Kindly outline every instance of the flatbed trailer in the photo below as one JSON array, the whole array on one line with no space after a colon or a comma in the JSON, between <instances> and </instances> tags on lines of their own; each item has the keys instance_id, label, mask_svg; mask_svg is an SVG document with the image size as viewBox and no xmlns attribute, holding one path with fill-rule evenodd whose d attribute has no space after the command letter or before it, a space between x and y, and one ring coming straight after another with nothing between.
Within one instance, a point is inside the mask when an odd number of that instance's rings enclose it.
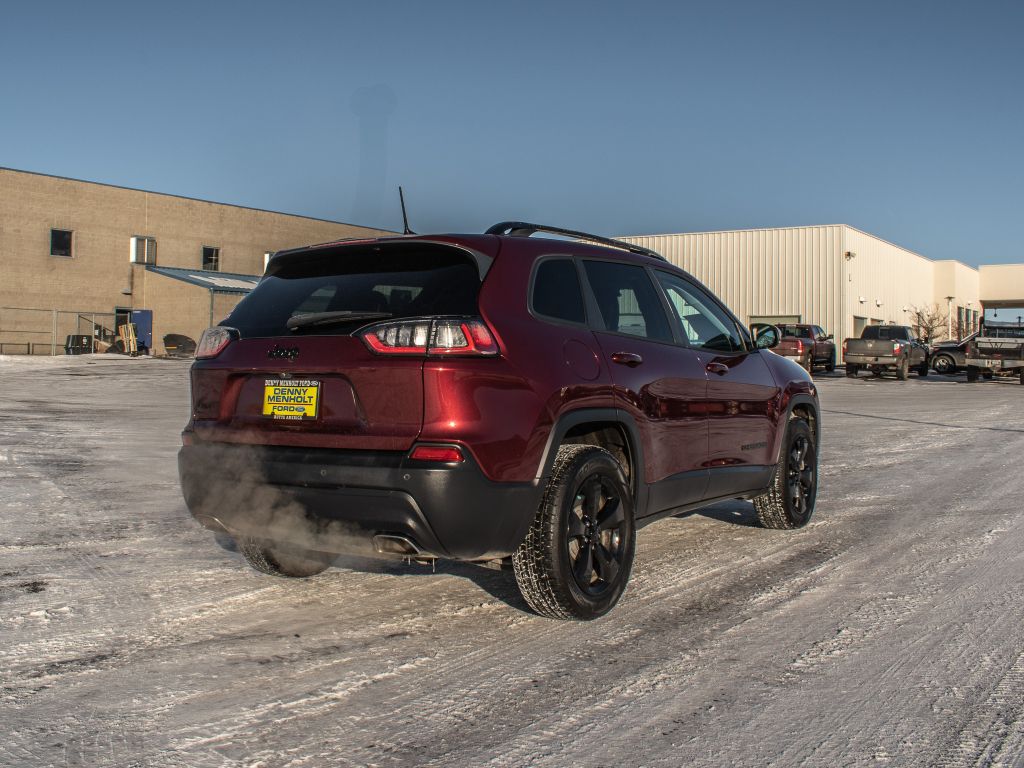
<instances>
[{"instance_id":1,"label":"flatbed trailer","mask_svg":"<svg viewBox=\"0 0 1024 768\"><path fill-rule=\"evenodd\" d=\"M1014 375L1019 377L1020 383L1024 385L1024 323L1001 322L983 319L978 335L969 342L965 362L968 382L974 382L983 376L989 378L995 375Z\"/></svg>"}]
</instances>

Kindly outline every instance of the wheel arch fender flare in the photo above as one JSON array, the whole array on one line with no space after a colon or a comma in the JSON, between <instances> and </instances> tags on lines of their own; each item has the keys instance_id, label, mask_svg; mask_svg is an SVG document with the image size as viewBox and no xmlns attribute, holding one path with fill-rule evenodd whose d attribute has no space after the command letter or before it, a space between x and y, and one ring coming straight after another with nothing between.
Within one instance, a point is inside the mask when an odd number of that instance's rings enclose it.
<instances>
[{"instance_id":1,"label":"wheel arch fender flare","mask_svg":"<svg viewBox=\"0 0 1024 768\"><path fill-rule=\"evenodd\" d=\"M813 395L805 393L796 393L789 398L785 412L785 419L780 421L774 448L773 456L776 463L779 459L780 453L785 435L787 425L792 418L795 410L799 407L805 407L809 409L811 414L810 426L813 436L815 445L820 445L820 404L817 398Z\"/></svg>"},{"instance_id":2,"label":"wheel arch fender flare","mask_svg":"<svg viewBox=\"0 0 1024 768\"><path fill-rule=\"evenodd\" d=\"M543 487L552 472L558 450L569 432L577 427L588 424L614 425L623 431L631 466L630 477L634 498L635 514L640 517L646 507L648 488L644 478L644 457L639 428L635 420L630 414L615 408L585 408L565 412L558 417L549 433L535 479L538 486Z\"/></svg>"}]
</instances>

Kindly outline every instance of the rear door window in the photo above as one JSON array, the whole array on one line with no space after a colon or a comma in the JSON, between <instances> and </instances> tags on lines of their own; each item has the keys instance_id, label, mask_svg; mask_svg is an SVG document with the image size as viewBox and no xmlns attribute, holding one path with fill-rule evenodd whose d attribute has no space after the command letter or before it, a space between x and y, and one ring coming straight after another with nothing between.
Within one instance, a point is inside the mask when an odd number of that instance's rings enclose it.
<instances>
[{"instance_id":1,"label":"rear door window","mask_svg":"<svg viewBox=\"0 0 1024 768\"><path fill-rule=\"evenodd\" d=\"M428 244L402 244L368 249L349 246L282 256L280 263L271 262L267 274L248 297L239 303L224 324L238 329L243 338L301 335L346 335L370 322L394 318L448 315L475 315L481 280L477 266L470 256L458 249ZM352 312L353 320L310 326L292 332L287 325L290 318L332 312Z\"/></svg>"},{"instance_id":2,"label":"rear door window","mask_svg":"<svg viewBox=\"0 0 1024 768\"><path fill-rule=\"evenodd\" d=\"M620 263L597 261L583 261L589 285L597 302L604 330L666 342L673 341L672 331L659 296L644 267Z\"/></svg>"}]
</instances>

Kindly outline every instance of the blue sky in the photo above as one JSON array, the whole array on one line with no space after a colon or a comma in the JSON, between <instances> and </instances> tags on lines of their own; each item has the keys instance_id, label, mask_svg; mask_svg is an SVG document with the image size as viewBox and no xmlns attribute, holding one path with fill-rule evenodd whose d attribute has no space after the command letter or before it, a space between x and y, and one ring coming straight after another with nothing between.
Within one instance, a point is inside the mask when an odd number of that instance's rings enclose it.
<instances>
[{"instance_id":1,"label":"blue sky","mask_svg":"<svg viewBox=\"0 0 1024 768\"><path fill-rule=\"evenodd\" d=\"M956 258L968 263L1024 262L1019 230L1024 211L1024 2L547 2L361 2L7 3L0 19L0 165L382 227L401 228L396 186L404 185L413 228L419 231L478 231L501 219L528 219L606 234L634 234L845 222L935 258Z\"/></svg>"}]
</instances>

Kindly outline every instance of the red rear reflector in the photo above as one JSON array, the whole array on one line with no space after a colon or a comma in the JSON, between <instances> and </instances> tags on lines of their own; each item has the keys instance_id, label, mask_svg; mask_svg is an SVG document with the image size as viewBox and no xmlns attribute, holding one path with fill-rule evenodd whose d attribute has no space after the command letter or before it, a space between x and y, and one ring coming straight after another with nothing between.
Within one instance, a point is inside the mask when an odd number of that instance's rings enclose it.
<instances>
[{"instance_id":1,"label":"red rear reflector","mask_svg":"<svg viewBox=\"0 0 1024 768\"><path fill-rule=\"evenodd\" d=\"M417 445L410 455L411 459L416 460L438 462L448 462L452 463L465 461L459 448L448 446Z\"/></svg>"}]
</instances>

